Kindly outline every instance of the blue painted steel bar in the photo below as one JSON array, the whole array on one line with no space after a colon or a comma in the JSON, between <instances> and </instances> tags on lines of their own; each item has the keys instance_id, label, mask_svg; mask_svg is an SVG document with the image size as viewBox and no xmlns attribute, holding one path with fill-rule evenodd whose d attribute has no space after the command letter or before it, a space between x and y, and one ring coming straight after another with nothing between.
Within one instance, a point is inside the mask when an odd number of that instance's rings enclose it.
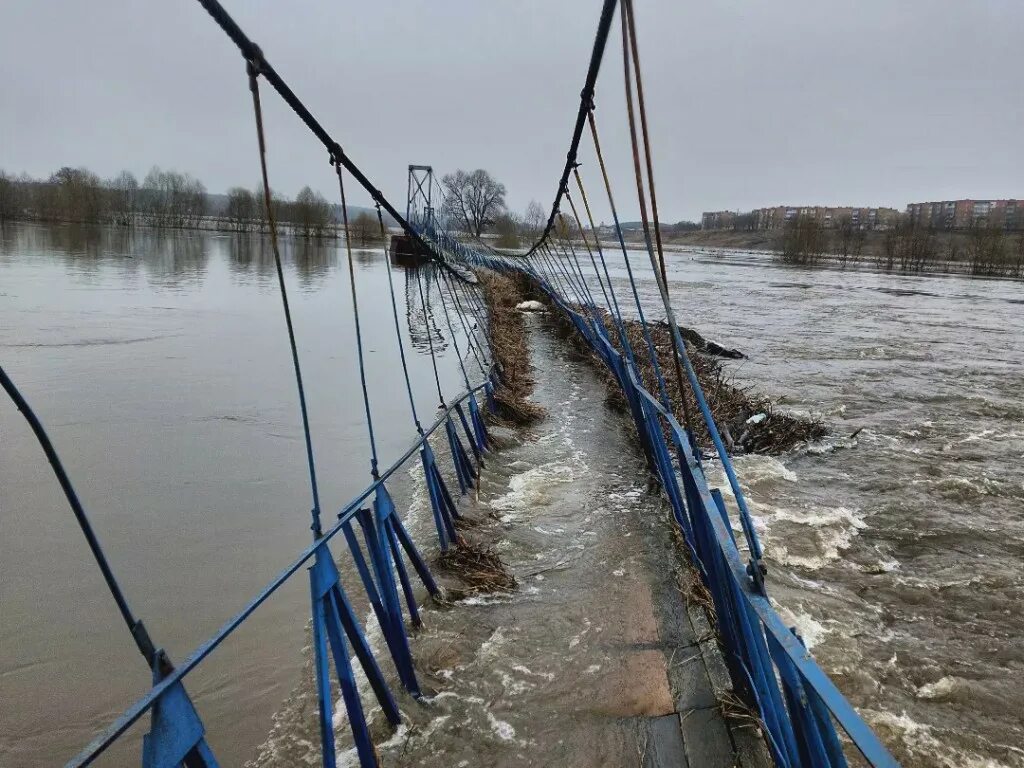
<instances>
[{"instance_id":1,"label":"blue painted steel bar","mask_svg":"<svg viewBox=\"0 0 1024 768\"><path fill-rule=\"evenodd\" d=\"M567 294L555 286L568 286L566 279L558 280L557 267L538 254L554 284L528 265L474 250L468 257L469 263L503 272L523 272L533 277L559 309L565 313L623 385L625 395L636 397L642 406L636 426L642 442L649 443L657 459L655 469L665 484L670 505L714 600L726 661L737 688L751 697L765 726L766 740L777 765L798 768L821 768L846 765L832 720L840 725L869 764L878 768L892 768L898 765L868 726L817 665L792 631L786 627L743 563L720 492L710 488L686 432L660 400L648 392L607 337L568 298L574 293L570 287ZM663 427L668 430L679 450L678 468L667 467ZM675 486L676 468L683 481L684 494ZM698 393L700 382L690 382Z\"/></svg>"},{"instance_id":2,"label":"blue painted steel bar","mask_svg":"<svg viewBox=\"0 0 1024 768\"><path fill-rule=\"evenodd\" d=\"M66 764L72 768L90 765L140 718L147 713L166 692L190 673L293 575L322 549L357 515L362 504L376 492L377 488L402 467L406 461L424 446L429 437L441 427L454 409L456 403L464 401L476 392L489 390L493 385L489 379L474 386L470 392L465 392L436 419L429 429L425 430L394 463L381 473L380 477L345 505L334 524L304 550L262 590L221 626L215 634L201 644L169 674L135 702L105 730L99 734L77 755ZM396 525L396 534L404 546L412 543L401 525ZM428 588L436 595L439 591L431 578ZM422 577L429 576L423 564L424 571L417 570Z\"/></svg>"}]
</instances>

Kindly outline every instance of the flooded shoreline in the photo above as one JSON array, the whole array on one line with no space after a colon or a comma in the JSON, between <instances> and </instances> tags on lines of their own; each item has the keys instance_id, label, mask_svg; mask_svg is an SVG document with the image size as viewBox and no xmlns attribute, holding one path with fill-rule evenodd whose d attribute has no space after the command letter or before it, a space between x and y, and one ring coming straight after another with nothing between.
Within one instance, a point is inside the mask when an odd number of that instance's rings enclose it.
<instances>
[{"instance_id":1,"label":"flooded shoreline","mask_svg":"<svg viewBox=\"0 0 1024 768\"><path fill-rule=\"evenodd\" d=\"M1024 597L1024 489L1019 468L1024 451L1024 355L1019 283L784 267L757 253L722 258L689 252L671 255L669 279L680 322L749 356L726 366L741 386L754 386L788 412L821 418L833 431L824 441L773 457L739 456L736 465L770 560L768 589L786 620L798 627L822 665L907 767L1024 766L1024 701L1014 682L1024 661L1019 605ZM188 233L162 235L19 225L0 236L0 354L50 428L133 602L156 638L179 660L309 541L301 446L270 254L261 238ZM145 673L45 467L11 409L0 409L1 604L0 668L5 707L0 763L27 766L64 761L147 685ZM309 586L297 578L189 684L217 751L230 764L252 759L303 672ZM288 242L286 260L304 361L308 358L318 453L326 456L325 497L337 505L367 485L368 469L349 460L365 453L365 428L350 404L358 386L344 353L351 340L337 248ZM397 455L410 440L409 422L391 376L397 353L383 333L368 344L372 393L395 406L381 411L382 454ZM437 403L420 318L414 318L408 336L417 401L426 415ZM400 472L391 491L418 535L432 524L418 504L416 475ZM359 251L357 281L369 295L387 291L380 253ZM454 356L445 348L441 380L448 392L462 387ZM528 480L508 480L506 515L532 492ZM390 308L369 304L370 325L391 328ZM645 304L658 298L652 277L640 271ZM619 479L638 476L609 465L607 488ZM525 529L541 553L551 535ZM624 268L612 261L613 278L624 288ZM511 712L492 715L516 729ZM472 610L509 611L499 602Z\"/></svg>"}]
</instances>

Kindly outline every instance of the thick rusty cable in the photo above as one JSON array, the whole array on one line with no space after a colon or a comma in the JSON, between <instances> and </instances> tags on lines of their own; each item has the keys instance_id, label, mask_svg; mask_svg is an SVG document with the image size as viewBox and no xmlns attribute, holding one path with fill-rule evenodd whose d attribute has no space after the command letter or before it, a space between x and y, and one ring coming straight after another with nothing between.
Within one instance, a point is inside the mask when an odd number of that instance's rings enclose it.
<instances>
[{"instance_id":1,"label":"thick rusty cable","mask_svg":"<svg viewBox=\"0 0 1024 768\"><path fill-rule=\"evenodd\" d=\"M636 39L635 20L633 12L632 0L623 0L623 7L627 10L628 25L636 87L637 103L640 119L645 157L647 180L651 205L652 220L662 279L666 286L668 285L655 188L652 156L648 130L648 126L638 50Z\"/></svg>"},{"instance_id":2,"label":"thick rusty cable","mask_svg":"<svg viewBox=\"0 0 1024 768\"><path fill-rule=\"evenodd\" d=\"M655 277L660 289L665 307L667 323L675 323L674 314L671 309L667 294L668 288L664 260L659 244L660 269L653 249L644 186L643 174L641 167L635 121L630 68L629 0L623 0L621 8L621 23L624 75L626 102L639 204L646 245ZM673 351L673 363L686 429L692 431L692 421L686 396L687 388L682 368L681 357L684 352L677 347L675 334L671 333Z\"/></svg>"},{"instance_id":3,"label":"thick rusty cable","mask_svg":"<svg viewBox=\"0 0 1024 768\"><path fill-rule=\"evenodd\" d=\"M763 591L763 577L761 573L763 552L745 497L715 422L713 414L700 389L696 374L687 355L668 292L667 284L663 283L656 265L648 231L647 246L664 306L675 353L674 358L679 374L683 365L696 402L701 411L709 434L714 444L733 493L740 515L740 521L753 561L749 566L752 577L759 590ZM625 26L629 23L628 11L623 11L623 51L629 124L639 186L640 175L635 122L631 95L628 48L630 44ZM680 394L685 409L686 399L681 388ZM641 187L641 206L643 206L643 196ZM687 414L687 427L689 431L689 422Z\"/></svg>"},{"instance_id":4,"label":"thick rusty cable","mask_svg":"<svg viewBox=\"0 0 1024 768\"><path fill-rule=\"evenodd\" d=\"M297 387L306 448L307 460L313 506L311 511L314 540L322 536L320 501L305 392L283 270L278 240L276 221L272 205L266 158L266 147L258 81L259 71L257 61L249 61L247 67L250 89L252 93L257 134L265 205L277 275L283 306Z\"/></svg>"},{"instance_id":5,"label":"thick rusty cable","mask_svg":"<svg viewBox=\"0 0 1024 768\"><path fill-rule=\"evenodd\" d=\"M560 206L561 198L567 188L569 174L575 166L580 142L584 128L587 114L592 107L595 86L614 13L616 0L604 0L603 6L584 86L580 94L580 104L564 168L548 220L544 230L538 239L524 255L528 256L534 253L547 238L554 226L555 218Z\"/></svg>"},{"instance_id":6,"label":"thick rusty cable","mask_svg":"<svg viewBox=\"0 0 1024 768\"><path fill-rule=\"evenodd\" d=\"M571 195L566 191L565 196L570 205L573 217L595 272L602 294L609 309L611 309L611 301L603 280L595 258L586 235Z\"/></svg>"},{"instance_id":7,"label":"thick rusty cable","mask_svg":"<svg viewBox=\"0 0 1024 768\"><path fill-rule=\"evenodd\" d=\"M631 264L623 237L608 173L603 157L595 120L592 109L588 115L588 120L591 131L592 138L601 173L623 255L631 290L637 309L641 328L659 387L659 395L663 405L668 411L672 410L660 363L657 354L643 310L641 301L636 286Z\"/></svg>"}]
</instances>

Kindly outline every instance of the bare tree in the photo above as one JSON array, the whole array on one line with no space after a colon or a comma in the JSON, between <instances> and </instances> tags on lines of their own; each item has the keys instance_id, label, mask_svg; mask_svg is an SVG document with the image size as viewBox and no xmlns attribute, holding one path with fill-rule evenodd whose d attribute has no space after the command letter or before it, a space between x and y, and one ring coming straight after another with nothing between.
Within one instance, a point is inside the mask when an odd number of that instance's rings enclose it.
<instances>
[{"instance_id":1,"label":"bare tree","mask_svg":"<svg viewBox=\"0 0 1024 768\"><path fill-rule=\"evenodd\" d=\"M0 170L0 222L21 218L25 204L25 186L18 181L15 177Z\"/></svg>"},{"instance_id":2,"label":"bare tree","mask_svg":"<svg viewBox=\"0 0 1024 768\"><path fill-rule=\"evenodd\" d=\"M127 225L132 224L139 205L139 183L133 174L126 170L107 183L109 212L115 222Z\"/></svg>"},{"instance_id":3,"label":"bare tree","mask_svg":"<svg viewBox=\"0 0 1024 768\"><path fill-rule=\"evenodd\" d=\"M485 170L479 169L470 173L460 170L442 177L442 184L446 194L443 211L450 216L466 230L479 237L483 231L493 223L495 217L506 209L505 197L506 191L505 186L496 181Z\"/></svg>"},{"instance_id":4,"label":"bare tree","mask_svg":"<svg viewBox=\"0 0 1024 768\"><path fill-rule=\"evenodd\" d=\"M98 176L85 168L73 168L64 166L52 175L48 182L52 195L47 201L48 218L80 222L98 222L104 214L104 205L102 185Z\"/></svg>"},{"instance_id":5,"label":"bare tree","mask_svg":"<svg viewBox=\"0 0 1024 768\"><path fill-rule=\"evenodd\" d=\"M783 260L790 263L806 265L815 265L828 248L828 234L817 220L810 217L801 216L787 224L783 236Z\"/></svg>"},{"instance_id":6,"label":"bare tree","mask_svg":"<svg viewBox=\"0 0 1024 768\"><path fill-rule=\"evenodd\" d=\"M527 207L523 221L524 228L530 235L535 237L540 235L544 228L547 222L548 214L539 202L532 200Z\"/></svg>"},{"instance_id":7,"label":"bare tree","mask_svg":"<svg viewBox=\"0 0 1024 768\"><path fill-rule=\"evenodd\" d=\"M363 211L357 215L354 219L350 219L348 229L348 236L353 244L366 245L373 243L380 242L382 238L381 233L380 224L375 216Z\"/></svg>"},{"instance_id":8,"label":"bare tree","mask_svg":"<svg viewBox=\"0 0 1024 768\"><path fill-rule=\"evenodd\" d=\"M243 187L232 187L227 194L227 203L225 212L231 226L236 231L246 231L251 228L256 218L256 203L251 192Z\"/></svg>"},{"instance_id":9,"label":"bare tree","mask_svg":"<svg viewBox=\"0 0 1024 768\"><path fill-rule=\"evenodd\" d=\"M295 227L296 232L306 237L322 237L330 221L330 206L322 194L315 192L305 185L298 194L294 203L290 206L291 210L290 219Z\"/></svg>"},{"instance_id":10,"label":"bare tree","mask_svg":"<svg viewBox=\"0 0 1024 768\"><path fill-rule=\"evenodd\" d=\"M164 171L155 165L146 176L140 195L140 208L150 223L157 226L180 227L191 227L197 225L206 213L206 190L202 182L192 176L174 171Z\"/></svg>"},{"instance_id":11,"label":"bare tree","mask_svg":"<svg viewBox=\"0 0 1024 768\"><path fill-rule=\"evenodd\" d=\"M498 237L495 245L500 248L517 248L520 244L520 231L522 227L521 221L516 214L507 212L498 215L495 219L494 224L494 229Z\"/></svg>"},{"instance_id":12,"label":"bare tree","mask_svg":"<svg viewBox=\"0 0 1024 768\"><path fill-rule=\"evenodd\" d=\"M923 271L938 255L934 229L906 216L901 216L892 227L886 230L883 245L883 255L878 258L878 265L888 270L897 268L901 271Z\"/></svg>"}]
</instances>

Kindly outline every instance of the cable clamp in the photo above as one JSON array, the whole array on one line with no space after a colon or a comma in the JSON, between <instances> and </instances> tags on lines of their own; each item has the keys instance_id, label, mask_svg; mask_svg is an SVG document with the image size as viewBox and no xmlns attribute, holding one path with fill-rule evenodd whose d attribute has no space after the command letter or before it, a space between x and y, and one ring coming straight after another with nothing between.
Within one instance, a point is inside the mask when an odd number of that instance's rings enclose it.
<instances>
[{"instance_id":1,"label":"cable clamp","mask_svg":"<svg viewBox=\"0 0 1024 768\"><path fill-rule=\"evenodd\" d=\"M257 77L263 73L263 64L265 60L259 45L252 44L249 51L249 54L246 60L247 64L247 71L250 77Z\"/></svg>"},{"instance_id":2,"label":"cable clamp","mask_svg":"<svg viewBox=\"0 0 1024 768\"><path fill-rule=\"evenodd\" d=\"M767 573L767 567L761 559L757 558L752 558L748 563L746 567L746 571L751 580L753 586L759 594L765 594L765 577Z\"/></svg>"}]
</instances>

